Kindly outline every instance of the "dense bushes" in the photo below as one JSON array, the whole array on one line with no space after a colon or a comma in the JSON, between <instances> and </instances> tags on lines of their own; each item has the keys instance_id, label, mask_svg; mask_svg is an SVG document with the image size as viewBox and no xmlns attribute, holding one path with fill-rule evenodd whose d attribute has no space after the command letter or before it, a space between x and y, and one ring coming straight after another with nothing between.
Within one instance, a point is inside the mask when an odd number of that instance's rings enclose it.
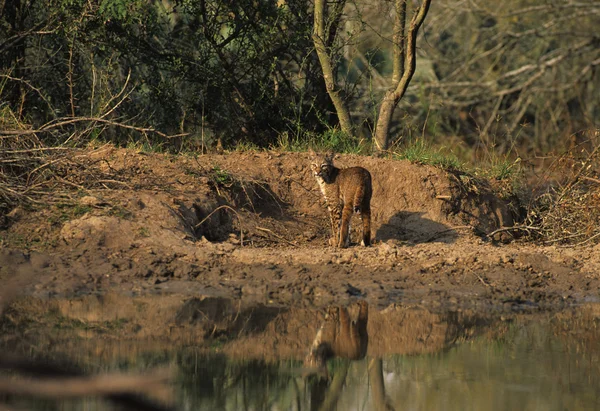
<instances>
[{"instance_id":1,"label":"dense bushes","mask_svg":"<svg viewBox=\"0 0 600 411\"><path fill-rule=\"evenodd\" d=\"M221 139L226 146L242 142L262 146L288 142L314 141L316 135L337 135L337 118L327 94L312 41L312 4L303 0L256 1L188 0L54 0L0 1L0 130L14 129L15 121L22 128L45 129L36 135L47 144L75 144L97 138L123 144L133 141L174 149L196 149ZM391 141L400 144L417 136L448 146L448 135L468 150L482 147L508 152L515 147L533 152L547 152L563 146L568 137L598 126L600 115L599 75L600 49L595 29L600 23L600 5L592 0L569 3L553 0L535 7L522 0L468 8L455 0L434 2L423 27L416 75L394 118ZM393 9L392 2L356 1L346 3L341 21L329 26L337 78L358 129L357 141L369 140L376 119L376 107L387 87ZM82 121L64 123L63 119L75 117Z\"/></svg>"}]
</instances>

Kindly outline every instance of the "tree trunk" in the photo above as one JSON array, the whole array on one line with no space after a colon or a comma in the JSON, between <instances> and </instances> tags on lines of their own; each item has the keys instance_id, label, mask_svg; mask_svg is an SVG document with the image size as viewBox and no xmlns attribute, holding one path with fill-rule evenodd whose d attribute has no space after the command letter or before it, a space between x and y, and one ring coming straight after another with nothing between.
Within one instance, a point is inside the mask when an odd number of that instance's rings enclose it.
<instances>
[{"instance_id":1,"label":"tree trunk","mask_svg":"<svg viewBox=\"0 0 600 411\"><path fill-rule=\"evenodd\" d=\"M314 29L312 37L322 70L327 91L334 105L342 132L349 136L353 136L353 127L349 111L345 104L341 91L337 86L331 60L327 50L326 39L331 38L331 28L326 36L325 31L325 8L326 0L315 0L314 13ZM346 0L342 0L335 7L341 11Z\"/></svg>"},{"instance_id":2,"label":"tree trunk","mask_svg":"<svg viewBox=\"0 0 600 411\"><path fill-rule=\"evenodd\" d=\"M398 103L405 93L416 68L416 40L418 31L426 16L430 6L431 0L424 0L421 6L415 10L408 32L406 40L403 36L406 12L406 0L396 0L396 17L394 23L394 64L393 83L391 89L386 92L380 107L378 119L375 131L375 151L380 154L388 149L389 143L389 130L394 111Z\"/></svg>"}]
</instances>

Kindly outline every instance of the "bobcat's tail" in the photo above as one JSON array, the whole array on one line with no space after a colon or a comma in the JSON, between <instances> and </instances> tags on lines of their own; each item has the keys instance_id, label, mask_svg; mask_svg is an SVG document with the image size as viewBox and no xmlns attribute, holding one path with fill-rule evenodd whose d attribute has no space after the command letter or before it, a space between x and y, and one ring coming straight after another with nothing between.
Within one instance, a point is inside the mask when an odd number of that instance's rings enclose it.
<instances>
[{"instance_id":1,"label":"bobcat's tail","mask_svg":"<svg viewBox=\"0 0 600 411\"><path fill-rule=\"evenodd\" d=\"M371 195L371 179L370 175L366 175L365 184L361 184L357 189L353 201L353 209L355 213L362 212L364 205L370 203Z\"/></svg>"}]
</instances>

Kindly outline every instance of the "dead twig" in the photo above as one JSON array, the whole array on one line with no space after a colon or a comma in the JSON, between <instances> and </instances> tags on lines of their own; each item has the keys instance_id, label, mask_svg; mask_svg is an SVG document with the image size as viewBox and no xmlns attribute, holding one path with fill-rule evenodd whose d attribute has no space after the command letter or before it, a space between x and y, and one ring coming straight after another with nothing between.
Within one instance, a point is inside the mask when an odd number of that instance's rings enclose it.
<instances>
[{"instance_id":1,"label":"dead twig","mask_svg":"<svg viewBox=\"0 0 600 411\"><path fill-rule=\"evenodd\" d=\"M209 219L213 214L222 209L227 209L233 212L236 216L240 225L240 245L244 246L243 245L243 240L244 242L243 235L242 222L241 218L236 210L231 207L227 205L223 205L216 208L211 212L202 220L197 224L193 227L196 229Z\"/></svg>"},{"instance_id":2,"label":"dead twig","mask_svg":"<svg viewBox=\"0 0 600 411\"><path fill-rule=\"evenodd\" d=\"M540 231L541 229L542 228L538 227L527 225L516 225L518 226L504 227L500 228L486 234L486 237L491 237L498 233L516 230L529 231Z\"/></svg>"},{"instance_id":3,"label":"dead twig","mask_svg":"<svg viewBox=\"0 0 600 411\"><path fill-rule=\"evenodd\" d=\"M56 113L53 107L50 103L49 101L39 88L38 88L34 86L28 81L24 79L20 78L13 77L9 75L5 74L0 74L0 78L5 78L12 81L19 82L24 84L31 89L35 91L46 104L52 113Z\"/></svg>"},{"instance_id":4,"label":"dead twig","mask_svg":"<svg viewBox=\"0 0 600 411\"><path fill-rule=\"evenodd\" d=\"M596 238L600 237L600 233L598 233L578 243L571 245L574 246L580 246L585 244L595 239Z\"/></svg>"},{"instance_id":5,"label":"dead twig","mask_svg":"<svg viewBox=\"0 0 600 411\"><path fill-rule=\"evenodd\" d=\"M96 183L105 184L118 184L126 186L128 189L133 190L133 187L129 184L123 181L116 180L112 179L100 179L102 180L97 180Z\"/></svg>"},{"instance_id":6,"label":"dead twig","mask_svg":"<svg viewBox=\"0 0 600 411\"><path fill-rule=\"evenodd\" d=\"M562 191L561 194L557 200L557 204L562 200L569 191L570 188L576 183L583 172L587 170L589 165L600 148L600 145L595 147L593 151L589 154L585 161L581 165L581 166L576 174Z\"/></svg>"},{"instance_id":7,"label":"dead twig","mask_svg":"<svg viewBox=\"0 0 600 411\"><path fill-rule=\"evenodd\" d=\"M30 129L24 130L0 130L0 136L17 136L34 135L39 133L48 132L56 128L83 122L92 122L105 124L121 128L137 131L144 134L147 133L153 133L167 139L185 136L190 133L168 135L151 127L143 127L135 126L99 117L64 117L48 122L38 129L34 130Z\"/></svg>"},{"instance_id":8,"label":"dead twig","mask_svg":"<svg viewBox=\"0 0 600 411\"><path fill-rule=\"evenodd\" d=\"M590 177L586 176L581 176L581 178L587 181L593 182L599 184L600 184L600 179Z\"/></svg>"},{"instance_id":9,"label":"dead twig","mask_svg":"<svg viewBox=\"0 0 600 411\"><path fill-rule=\"evenodd\" d=\"M272 230L265 228L257 226L255 228L258 230L270 233L270 234L279 239L291 245L296 246L298 245L294 242L292 242L277 234L272 231Z\"/></svg>"},{"instance_id":10,"label":"dead twig","mask_svg":"<svg viewBox=\"0 0 600 411\"><path fill-rule=\"evenodd\" d=\"M477 274L473 272L473 273L484 286L494 288L493 286L487 283Z\"/></svg>"}]
</instances>

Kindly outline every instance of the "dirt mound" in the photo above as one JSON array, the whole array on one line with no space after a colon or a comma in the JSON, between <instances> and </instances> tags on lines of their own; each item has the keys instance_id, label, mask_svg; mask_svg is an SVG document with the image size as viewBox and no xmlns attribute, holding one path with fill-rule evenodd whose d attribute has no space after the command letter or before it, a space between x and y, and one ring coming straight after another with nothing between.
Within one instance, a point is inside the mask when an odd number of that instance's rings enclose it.
<instances>
[{"instance_id":1,"label":"dirt mound","mask_svg":"<svg viewBox=\"0 0 600 411\"><path fill-rule=\"evenodd\" d=\"M108 146L95 150L74 152L72 157L86 173L64 175L73 191L49 193L46 208L11 210L9 228L0 232L0 282L28 295L63 296L119 290L126 293L178 292L186 295L237 298L255 303L289 305L304 302L320 306L366 297L371 304L384 305L397 301L435 305L471 306L495 304L507 306L562 304L586 298L598 298L600 248L590 252L522 244L499 247L475 234L512 224L508 207L495 196L489 185L465 176L407 162L345 155L335 161L341 166L362 165L373 174L373 247L351 247L343 250L328 247L329 223L322 197L308 166L308 154L251 152L193 157L144 154Z\"/></svg>"},{"instance_id":2,"label":"dirt mound","mask_svg":"<svg viewBox=\"0 0 600 411\"><path fill-rule=\"evenodd\" d=\"M472 179L457 173L447 172L431 166L413 164L407 161L398 161L358 156L340 156L336 160L336 166L345 167L358 165L367 168L373 176L372 223L373 234L376 241L398 240L415 243L435 240L450 241L459 235L455 227L470 228L477 234L487 233L503 226L512 226L513 219L506 203L499 199L484 181ZM221 170L227 170L238 181L250 180L266 186L285 207L268 203L279 203L266 196L258 196L256 205L260 211L266 211L268 215L280 219L294 217L317 222L325 226L326 212L321 195L308 166L310 162L309 155L302 153L242 153L224 156L209 156L202 160ZM319 235L327 235L321 229Z\"/></svg>"},{"instance_id":3,"label":"dirt mound","mask_svg":"<svg viewBox=\"0 0 600 411\"><path fill-rule=\"evenodd\" d=\"M315 244L325 244L329 235L326 211L322 197L310 172L308 154L288 153L249 152L195 157L173 157L157 154L148 155L106 146L90 152L76 152L73 157L80 157L87 174L99 175L98 182L86 182L91 188L65 202L25 219L22 210L15 210L10 214L11 226L5 236L12 243L16 237L39 248L46 246L76 248L89 241L89 246L125 249L143 246L173 250L188 249L191 242L205 238L209 241L245 241L255 246ZM509 209L485 183L428 166L415 165L408 162L353 156L343 156L336 160L339 166L362 165L373 174L372 228L375 241L397 241L415 243L434 241L452 242L461 234L487 233L502 226L513 225ZM77 182L77 175L70 178Z\"/></svg>"},{"instance_id":4,"label":"dirt mound","mask_svg":"<svg viewBox=\"0 0 600 411\"><path fill-rule=\"evenodd\" d=\"M162 155L140 155L127 150L111 148L90 153L102 173L113 171L127 177L128 188L119 187L90 193L82 207L91 203L95 209L78 219L66 223L60 237L71 247L87 239L109 247L130 245L143 236L169 247L177 238L194 240L204 237L211 241L223 241L235 235L257 244L286 242L294 244L316 241L320 243L329 235L326 213L322 198L308 167L309 159L306 154L254 152L189 157L166 158ZM502 226L512 226L512 219L506 204L497 198L487 184L432 167L412 164L408 162L353 156L343 156L336 160L339 167L361 165L370 170L373 176L373 234L376 241L398 240L414 243L432 241L451 241L461 233L486 233ZM112 216L101 216L102 204L109 205Z\"/></svg>"}]
</instances>

